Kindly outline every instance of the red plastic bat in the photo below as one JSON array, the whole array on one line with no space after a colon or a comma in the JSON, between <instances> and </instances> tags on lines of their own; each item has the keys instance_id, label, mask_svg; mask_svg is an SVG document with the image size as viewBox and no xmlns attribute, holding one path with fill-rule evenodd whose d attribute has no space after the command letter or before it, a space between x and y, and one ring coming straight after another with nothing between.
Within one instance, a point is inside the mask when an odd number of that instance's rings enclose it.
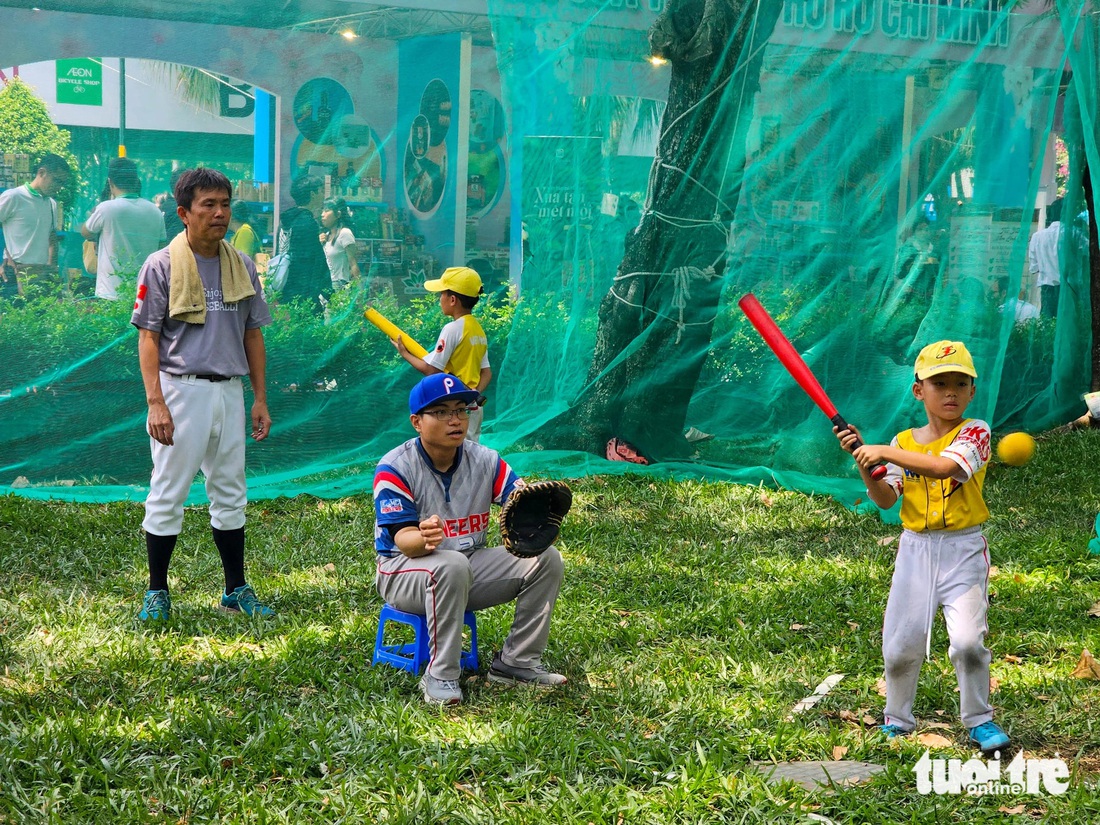
<instances>
[{"instance_id":1,"label":"red plastic bat","mask_svg":"<svg viewBox=\"0 0 1100 825\"><path fill-rule=\"evenodd\" d=\"M752 293L748 293L739 300L738 304L749 320L783 365L800 386L840 431L848 428L848 424L838 411L811 370L772 318ZM872 465L870 472L871 478L880 479L885 476L887 469L883 463ZM858 438L853 449L863 445Z\"/></svg>"}]
</instances>

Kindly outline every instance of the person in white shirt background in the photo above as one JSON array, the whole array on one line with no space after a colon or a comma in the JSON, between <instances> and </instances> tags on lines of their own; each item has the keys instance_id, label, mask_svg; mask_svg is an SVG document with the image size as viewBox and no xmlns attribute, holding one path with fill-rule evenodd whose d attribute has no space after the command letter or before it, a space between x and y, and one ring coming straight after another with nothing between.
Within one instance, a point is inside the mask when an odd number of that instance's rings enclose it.
<instances>
[{"instance_id":1,"label":"person in white shirt background","mask_svg":"<svg viewBox=\"0 0 1100 825\"><path fill-rule=\"evenodd\" d=\"M1036 232L1029 241L1029 270L1037 278L1036 282L1040 289L1041 316L1046 317L1056 317L1061 283L1060 250L1062 234L1061 214L1062 208L1062 199L1058 198L1047 207L1047 217L1050 222L1047 227Z\"/></svg>"},{"instance_id":2,"label":"person in white shirt background","mask_svg":"<svg viewBox=\"0 0 1100 825\"><path fill-rule=\"evenodd\" d=\"M1040 309L1021 296L1013 297L1008 296L1009 277L1007 275L998 277L994 283L995 287L994 298L998 304L998 312L1003 313L1013 312L1015 324L1022 324L1040 317Z\"/></svg>"},{"instance_id":3,"label":"person in white shirt background","mask_svg":"<svg viewBox=\"0 0 1100 825\"><path fill-rule=\"evenodd\" d=\"M357 257L357 245L351 226L351 214L343 198L333 198L324 200L322 205L321 218L322 231L319 236L324 249L330 272L333 289L338 290L344 288L352 281L359 281L360 273Z\"/></svg>"},{"instance_id":4,"label":"person in white shirt background","mask_svg":"<svg viewBox=\"0 0 1100 825\"><path fill-rule=\"evenodd\" d=\"M166 233L163 212L149 200L140 197L141 185L136 164L128 158L112 158L108 168L108 182L111 198L98 204L79 230L86 239L98 242L95 297L107 300L133 299L134 289L119 290L124 278L130 279L135 287L137 274L148 256L166 244Z\"/></svg>"},{"instance_id":5,"label":"person in white shirt background","mask_svg":"<svg viewBox=\"0 0 1100 825\"><path fill-rule=\"evenodd\" d=\"M0 296L25 295L28 279L49 279L51 272L57 282L57 248L58 206L53 196L64 188L71 180L71 170L66 160L58 155L47 152L35 166L35 177L31 182L0 193L0 215L5 245L4 255L0 265Z\"/></svg>"}]
</instances>

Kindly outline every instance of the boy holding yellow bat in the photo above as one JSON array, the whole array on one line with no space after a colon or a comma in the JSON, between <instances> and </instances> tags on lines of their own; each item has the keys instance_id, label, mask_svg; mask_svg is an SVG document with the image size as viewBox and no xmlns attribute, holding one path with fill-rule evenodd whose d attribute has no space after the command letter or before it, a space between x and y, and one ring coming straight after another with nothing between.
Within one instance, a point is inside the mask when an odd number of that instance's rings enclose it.
<instances>
[{"instance_id":1,"label":"boy holding yellow bat","mask_svg":"<svg viewBox=\"0 0 1100 825\"><path fill-rule=\"evenodd\" d=\"M492 377L487 351L487 336L472 312L483 290L481 278L476 271L468 267L452 267L444 271L439 279L427 281L424 286L427 291L440 293L439 303L442 313L452 319L442 330L435 347L431 352L414 352L415 341L394 328L398 335L391 335L392 343L405 360L425 376L443 372L455 375L467 386L479 393L477 411L470 414L467 438L475 442L479 440L483 416L484 392Z\"/></svg>"}]
</instances>

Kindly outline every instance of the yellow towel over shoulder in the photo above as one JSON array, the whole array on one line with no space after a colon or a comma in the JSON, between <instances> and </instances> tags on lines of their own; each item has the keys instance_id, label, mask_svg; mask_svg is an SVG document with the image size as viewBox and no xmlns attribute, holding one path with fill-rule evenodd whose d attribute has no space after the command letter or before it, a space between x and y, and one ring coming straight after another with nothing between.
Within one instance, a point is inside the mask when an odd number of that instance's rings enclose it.
<instances>
[{"instance_id":1,"label":"yellow towel over shoulder","mask_svg":"<svg viewBox=\"0 0 1100 825\"><path fill-rule=\"evenodd\" d=\"M195 324L205 324L207 310L205 293L194 254L187 241L186 232L180 232L169 244L170 273L169 296L169 316L173 319ZM219 257L223 298L224 303L231 304L254 296L256 292L240 254L226 240L219 242Z\"/></svg>"}]
</instances>

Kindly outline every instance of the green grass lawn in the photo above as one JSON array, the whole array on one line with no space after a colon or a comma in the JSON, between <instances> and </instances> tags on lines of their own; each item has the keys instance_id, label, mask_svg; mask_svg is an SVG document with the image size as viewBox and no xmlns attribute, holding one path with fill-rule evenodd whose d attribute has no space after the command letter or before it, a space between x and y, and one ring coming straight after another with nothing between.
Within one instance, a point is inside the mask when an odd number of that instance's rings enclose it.
<instances>
[{"instance_id":1,"label":"green grass lawn","mask_svg":"<svg viewBox=\"0 0 1100 825\"><path fill-rule=\"evenodd\" d=\"M1100 560L1085 549L1100 502L1100 433L1049 435L1027 468L990 467L986 489L992 515L987 532L996 569L990 618L997 716L1028 755L1065 758L1075 773L1063 796L921 796L911 770L925 749L914 740L888 746L863 719L881 714L881 625L897 528L818 496L715 483L654 481L636 476L581 479L560 543L568 566L546 661L571 679L555 692L503 688L476 674L464 679L467 703L449 711L423 705L413 675L370 664L380 600L374 591L373 514L367 499L259 501L249 507L249 580L280 612L274 620L254 622L215 611L221 571L202 510L189 511L172 569L173 619L165 629L145 630L135 620L146 577L139 504L73 505L0 498L0 823L162 823L586 823L821 822L1053 822L1082 823L1100 820L1100 682L1070 678L1083 647L1100 653L1100 623L1085 612L1100 596ZM936 619L932 660L923 669L916 711L925 731L947 736L956 746L934 755L968 759L942 619ZM793 785L769 786L752 767L753 762L832 759L836 748L847 748L845 759L883 763L887 770L864 786L807 792ZM510 625L509 606L479 613L483 668ZM833 672L846 676L814 709L791 718L792 706Z\"/></svg>"}]
</instances>

